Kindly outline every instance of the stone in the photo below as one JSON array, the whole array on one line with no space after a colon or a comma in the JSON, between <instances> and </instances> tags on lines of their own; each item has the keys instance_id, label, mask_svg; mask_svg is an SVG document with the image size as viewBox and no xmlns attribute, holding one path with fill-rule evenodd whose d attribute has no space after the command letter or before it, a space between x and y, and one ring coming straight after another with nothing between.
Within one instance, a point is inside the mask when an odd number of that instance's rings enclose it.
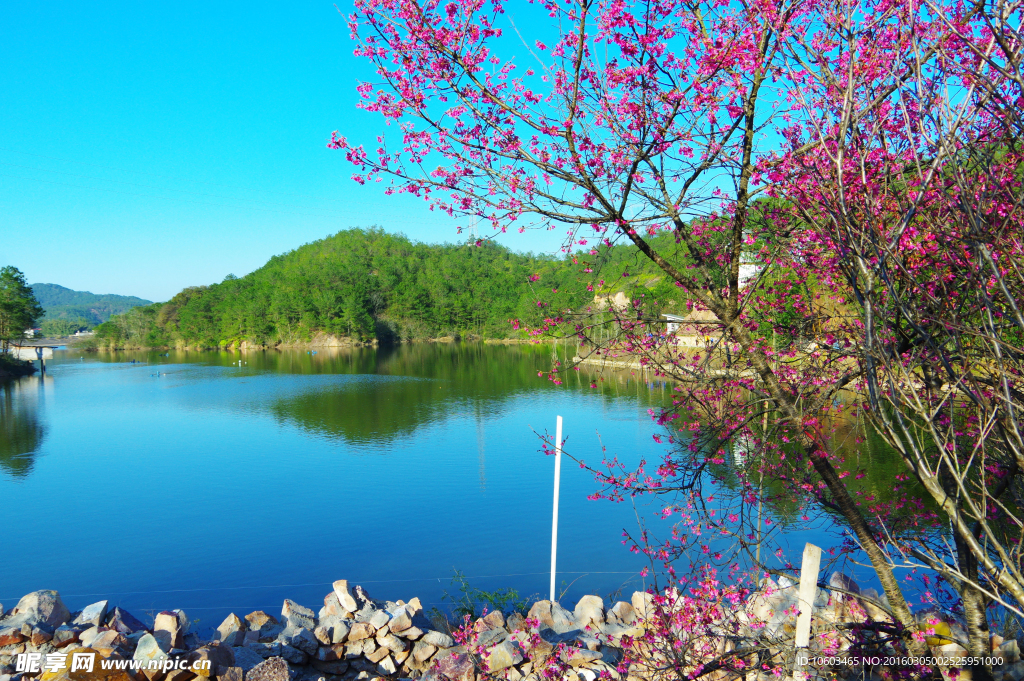
<instances>
[{"instance_id":1,"label":"stone","mask_svg":"<svg viewBox=\"0 0 1024 681\"><path fill-rule=\"evenodd\" d=\"M88 626L102 626L107 615L108 601L104 600L92 604L83 609L71 623Z\"/></svg>"},{"instance_id":2,"label":"stone","mask_svg":"<svg viewBox=\"0 0 1024 681\"><path fill-rule=\"evenodd\" d=\"M324 606L320 611L318 617L320 621L330 617L346 617L351 614L350 611L345 610L341 605L336 594L333 591L324 598Z\"/></svg>"},{"instance_id":3,"label":"stone","mask_svg":"<svg viewBox=\"0 0 1024 681\"><path fill-rule=\"evenodd\" d=\"M310 630L289 625L279 636L279 640L283 643L291 646L309 655L315 655L319 644L319 642Z\"/></svg>"},{"instance_id":4,"label":"stone","mask_svg":"<svg viewBox=\"0 0 1024 681\"><path fill-rule=\"evenodd\" d=\"M376 638L378 645L393 652L403 652L407 649L407 644L393 634L388 633L382 636L378 634Z\"/></svg>"},{"instance_id":5,"label":"stone","mask_svg":"<svg viewBox=\"0 0 1024 681\"><path fill-rule=\"evenodd\" d=\"M179 626L183 634L187 634L190 629L190 622L186 614L182 609L176 609L172 611L177 617L179 622Z\"/></svg>"},{"instance_id":6,"label":"stone","mask_svg":"<svg viewBox=\"0 0 1024 681\"><path fill-rule=\"evenodd\" d=\"M246 631L243 641L242 646L246 646L259 641L259 631Z\"/></svg>"},{"instance_id":7,"label":"stone","mask_svg":"<svg viewBox=\"0 0 1024 681\"><path fill-rule=\"evenodd\" d=\"M603 624L605 620L604 611L604 602L601 597L593 595L585 595L578 602L574 610L575 619L580 627L597 626Z\"/></svg>"},{"instance_id":8,"label":"stone","mask_svg":"<svg viewBox=\"0 0 1024 681\"><path fill-rule=\"evenodd\" d=\"M600 641L594 636L588 634L584 634L579 636L577 640L584 645L585 648L592 651L598 651L601 647Z\"/></svg>"},{"instance_id":9,"label":"stone","mask_svg":"<svg viewBox=\"0 0 1024 681\"><path fill-rule=\"evenodd\" d=\"M454 644L454 640L449 636L437 631L431 630L426 632L420 640L424 643L432 645L438 648L451 648Z\"/></svg>"},{"instance_id":10,"label":"stone","mask_svg":"<svg viewBox=\"0 0 1024 681\"><path fill-rule=\"evenodd\" d=\"M168 658L167 652L161 647L158 640L151 634L147 633L140 638L132 658L141 662L160 661Z\"/></svg>"},{"instance_id":11,"label":"stone","mask_svg":"<svg viewBox=\"0 0 1024 681\"><path fill-rule=\"evenodd\" d=\"M32 627L31 635L28 640L32 646L37 648L52 640L54 630L44 625Z\"/></svg>"},{"instance_id":12,"label":"stone","mask_svg":"<svg viewBox=\"0 0 1024 681\"><path fill-rule=\"evenodd\" d=\"M377 666L377 671L382 674L390 676L396 673L397 669L397 665L391 655L387 655L381 660L380 660Z\"/></svg>"},{"instance_id":13,"label":"stone","mask_svg":"<svg viewBox=\"0 0 1024 681\"><path fill-rule=\"evenodd\" d=\"M234 666L241 668L243 672L247 672L263 662L263 657L251 649L243 646L239 646L232 649L234 657Z\"/></svg>"},{"instance_id":14,"label":"stone","mask_svg":"<svg viewBox=\"0 0 1024 681\"><path fill-rule=\"evenodd\" d=\"M618 601L606 613L606 622L612 624L619 624L628 625L633 623L636 619L636 613L631 604L623 601Z\"/></svg>"},{"instance_id":15,"label":"stone","mask_svg":"<svg viewBox=\"0 0 1024 681\"><path fill-rule=\"evenodd\" d=\"M253 631L260 631L266 627L280 625L279 621L274 617L261 610L247 614L244 619L248 622L249 629Z\"/></svg>"},{"instance_id":16,"label":"stone","mask_svg":"<svg viewBox=\"0 0 1024 681\"><path fill-rule=\"evenodd\" d=\"M237 667L227 667L217 671L217 681L243 681L244 677L244 672L243 668L235 666Z\"/></svg>"},{"instance_id":17,"label":"stone","mask_svg":"<svg viewBox=\"0 0 1024 681\"><path fill-rule=\"evenodd\" d=\"M424 662L431 658L437 650L437 647L428 643L421 641L417 641L413 647L412 652L413 658L418 662Z\"/></svg>"},{"instance_id":18,"label":"stone","mask_svg":"<svg viewBox=\"0 0 1024 681\"><path fill-rule=\"evenodd\" d=\"M557 603L546 600L541 600L534 604L529 611L529 617L537 619L541 625L549 627L558 633L563 633L578 628L578 626L572 614Z\"/></svg>"},{"instance_id":19,"label":"stone","mask_svg":"<svg viewBox=\"0 0 1024 681\"><path fill-rule=\"evenodd\" d=\"M434 664L428 673L423 676L424 681L440 681L444 676L453 681L474 681L475 675L475 666L471 657L462 646L440 653L436 656Z\"/></svg>"},{"instance_id":20,"label":"stone","mask_svg":"<svg viewBox=\"0 0 1024 681\"><path fill-rule=\"evenodd\" d=\"M78 642L79 630L73 626L65 624L55 630L51 643L57 648L62 648L72 644Z\"/></svg>"},{"instance_id":21,"label":"stone","mask_svg":"<svg viewBox=\"0 0 1024 681\"><path fill-rule=\"evenodd\" d=\"M315 616L312 610L300 605L289 599L285 599L282 609L282 617L289 623L295 626L311 630L316 627Z\"/></svg>"},{"instance_id":22,"label":"stone","mask_svg":"<svg viewBox=\"0 0 1024 681\"><path fill-rule=\"evenodd\" d=\"M165 677L165 681L191 681L197 677L197 675L192 669L177 669L169 671Z\"/></svg>"},{"instance_id":23,"label":"stone","mask_svg":"<svg viewBox=\"0 0 1024 681\"><path fill-rule=\"evenodd\" d=\"M80 633L79 638L83 646L90 647L94 639L100 635L104 631L111 631L109 628L103 627L104 628L93 626Z\"/></svg>"},{"instance_id":24,"label":"stone","mask_svg":"<svg viewBox=\"0 0 1024 681\"><path fill-rule=\"evenodd\" d=\"M347 612L354 612L359 609L356 600L350 592L347 580L337 580L332 584L334 594L337 599L340 606ZM356 588L361 590L361 586Z\"/></svg>"},{"instance_id":25,"label":"stone","mask_svg":"<svg viewBox=\"0 0 1024 681\"><path fill-rule=\"evenodd\" d=\"M415 617L423 612L423 608L420 600L418 597L414 597L404 606L411 616Z\"/></svg>"},{"instance_id":26,"label":"stone","mask_svg":"<svg viewBox=\"0 0 1024 681\"><path fill-rule=\"evenodd\" d=\"M252 651L264 658L276 657L280 655L280 651L282 644L277 642L266 643L258 642L247 646Z\"/></svg>"},{"instance_id":27,"label":"stone","mask_svg":"<svg viewBox=\"0 0 1024 681\"><path fill-rule=\"evenodd\" d=\"M70 618L70 612L61 600L59 593L55 590L40 590L28 594L22 597L18 603L5 618L4 626L14 626L46 624L54 628L66 623Z\"/></svg>"},{"instance_id":28,"label":"stone","mask_svg":"<svg viewBox=\"0 0 1024 681\"><path fill-rule=\"evenodd\" d=\"M274 642L284 630L284 626L278 624L276 625L269 625L258 633L258 640L261 642Z\"/></svg>"},{"instance_id":29,"label":"stone","mask_svg":"<svg viewBox=\"0 0 1024 681\"><path fill-rule=\"evenodd\" d=\"M94 662L93 671L77 670L71 673L70 668L74 658L69 654L51 670L44 671L42 675L37 678L41 681L132 681L132 677L124 670L109 670L103 669L101 664ZM98 656L98 652L90 648L84 647L74 652L84 654Z\"/></svg>"},{"instance_id":30,"label":"stone","mask_svg":"<svg viewBox=\"0 0 1024 681\"><path fill-rule=\"evenodd\" d=\"M1002 642L993 650L994 654L1002 657L1006 665L1018 662L1020 659L1020 651L1018 641L1013 639Z\"/></svg>"},{"instance_id":31,"label":"stone","mask_svg":"<svg viewBox=\"0 0 1024 681\"><path fill-rule=\"evenodd\" d=\"M236 665L236 661L233 648L218 642L212 642L188 653L185 657L191 667L199 676L206 677L212 676L219 668L232 667Z\"/></svg>"},{"instance_id":32,"label":"stone","mask_svg":"<svg viewBox=\"0 0 1024 681\"><path fill-rule=\"evenodd\" d=\"M369 660L375 664L380 662L382 659L390 654L390 650L384 647L380 647L369 653L364 653L364 656Z\"/></svg>"},{"instance_id":33,"label":"stone","mask_svg":"<svg viewBox=\"0 0 1024 681\"><path fill-rule=\"evenodd\" d=\"M833 572L830 576L828 584L830 588L837 589L842 589L851 594L849 594L838 591L833 592L832 599L837 603L842 603L849 599L851 595L859 595L861 590L856 582L850 577L840 572Z\"/></svg>"},{"instance_id":34,"label":"stone","mask_svg":"<svg viewBox=\"0 0 1024 681\"><path fill-rule=\"evenodd\" d=\"M147 626L133 616L128 612L116 606L108 618L107 623L108 627L126 635L147 631Z\"/></svg>"},{"instance_id":35,"label":"stone","mask_svg":"<svg viewBox=\"0 0 1024 681\"><path fill-rule=\"evenodd\" d=\"M488 646L493 645L508 638L508 633L503 629L491 629L477 634L473 643L480 646Z\"/></svg>"},{"instance_id":36,"label":"stone","mask_svg":"<svg viewBox=\"0 0 1024 681\"><path fill-rule=\"evenodd\" d=\"M312 632L317 641L321 644L325 645L329 645L332 643L331 638L331 633L329 628L321 624Z\"/></svg>"},{"instance_id":37,"label":"stone","mask_svg":"<svg viewBox=\"0 0 1024 681\"><path fill-rule=\"evenodd\" d=\"M411 647L407 647L406 651L396 652L392 652L392 656L397 664L401 665L408 659L411 654Z\"/></svg>"},{"instance_id":38,"label":"stone","mask_svg":"<svg viewBox=\"0 0 1024 681\"><path fill-rule=\"evenodd\" d=\"M347 638L349 634L350 628L344 621L336 621L331 628L331 643L336 644L344 642Z\"/></svg>"},{"instance_id":39,"label":"stone","mask_svg":"<svg viewBox=\"0 0 1024 681\"><path fill-rule=\"evenodd\" d=\"M368 605L375 606L375 602L362 586L357 585L354 589L354 595L356 603L361 607Z\"/></svg>"},{"instance_id":40,"label":"stone","mask_svg":"<svg viewBox=\"0 0 1024 681\"><path fill-rule=\"evenodd\" d=\"M165 652L175 648L181 649L184 641L184 634L176 611L162 611L156 615L153 630L153 634Z\"/></svg>"},{"instance_id":41,"label":"stone","mask_svg":"<svg viewBox=\"0 0 1024 681\"><path fill-rule=\"evenodd\" d=\"M308 661L308 657L306 653L298 649L288 645L282 645L281 647L280 656L288 662L297 665L303 665Z\"/></svg>"},{"instance_id":42,"label":"stone","mask_svg":"<svg viewBox=\"0 0 1024 681\"><path fill-rule=\"evenodd\" d=\"M93 648L100 652L104 657L110 657L113 652L117 649L127 650L128 646L127 640L121 633L111 629L103 628L99 634L94 637L89 647Z\"/></svg>"},{"instance_id":43,"label":"stone","mask_svg":"<svg viewBox=\"0 0 1024 681\"><path fill-rule=\"evenodd\" d=\"M239 646L244 642L245 634L248 627L246 622L233 613L230 613L217 629L215 634L214 639L228 646Z\"/></svg>"},{"instance_id":44,"label":"stone","mask_svg":"<svg viewBox=\"0 0 1024 681\"><path fill-rule=\"evenodd\" d=\"M490 650L486 657L489 670L493 672L501 671L521 662L524 659L522 653L514 642L510 640L504 640Z\"/></svg>"},{"instance_id":45,"label":"stone","mask_svg":"<svg viewBox=\"0 0 1024 681\"><path fill-rule=\"evenodd\" d=\"M245 674L245 681L290 681L288 667L285 661L279 657L273 657L261 663Z\"/></svg>"},{"instance_id":46,"label":"stone","mask_svg":"<svg viewBox=\"0 0 1024 681\"><path fill-rule=\"evenodd\" d=\"M350 629L348 635L348 640L351 641L360 641L358 640L369 638L375 635L376 629L370 624L366 622L356 622Z\"/></svg>"},{"instance_id":47,"label":"stone","mask_svg":"<svg viewBox=\"0 0 1024 681\"><path fill-rule=\"evenodd\" d=\"M26 637L22 633L19 627L4 627L0 629L0 647L11 645L20 644Z\"/></svg>"},{"instance_id":48,"label":"stone","mask_svg":"<svg viewBox=\"0 0 1024 681\"><path fill-rule=\"evenodd\" d=\"M413 640L414 641L422 637L424 633L423 630L415 626L409 628L396 633L398 635L409 640Z\"/></svg>"},{"instance_id":49,"label":"stone","mask_svg":"<svg viewBox=\"0 0 1024 681\"><path fill-rule=\"evenodd\" d=\"M595 651L580 649L574 650L569 660L569 664L574 667L577 667L589 663L598 661L602 659L601 653Z\"/></svg>"},{"instance_id":50,"label":"stone","mask_svg":"<svg viewBox=\"0 0 1024 681\"><path fill-rule=\"evenodd\" d=\"M330 661L327 662L315 660L310 663L316 671L326 674L337 676L345 674L349 669L349 662L344 660Z\"/></svg>"},{"instance_id":51,"label":"stone","mask_svg":"<svg viewBox=\"0 0 1024 681\"><path fill-rule=\"evenodd\" d=\"M638 591L633 593L631 600L631 605L637 617L646 620L653 616L654 612L653 607L653 594L646 592L640 592Z\"/></svg>"},{"instance_id":52,"label":"stone","mask_svg":"<svg viewBox=\"0 0 1024 681\"><path fill-rule=\"evenodd\" d=\"M390 618L386 611L378 610L367 620L369 624L373 626L375 630L380 629L389 623Z\"/></svg>"},{"instance_id":53,"label":"stone","mask_svg":"<svg viewBox=\"0 0 1024 681\"><path fill-rule=\"evenodd\" d=\"M412 627L412 616L407 610L405 606L401 606L396 609L389 622L389 628L391 632L400 632L408 629Z\"/></svg>"}]
</instances>

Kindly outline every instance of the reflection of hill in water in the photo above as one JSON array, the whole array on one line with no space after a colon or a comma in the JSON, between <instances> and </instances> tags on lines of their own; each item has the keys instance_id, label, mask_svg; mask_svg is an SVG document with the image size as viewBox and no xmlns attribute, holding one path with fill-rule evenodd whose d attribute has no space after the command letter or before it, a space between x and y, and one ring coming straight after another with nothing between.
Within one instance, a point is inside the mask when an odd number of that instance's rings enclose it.
<instances>
[{"instance_id":1,"label":"reflection of hill in water","mask_svg":"<svg viewBox=\"0 0 1024 681\"><path fill-rule=\"evenodd\" d=\"M43 378L29 377L0 384L0 473L6 473L17 478L24 478L32 471L34 456L43 441L45 430L37 416L34 396L30 394L33 388L42 389Z\"/></svg>"},{"instance_id":2,"label":"reflection of hill in water","mask_svg":"<svg viewBox=\"0 0 1024 681\"><path fill-rule=\"evenodd\" d=\"M554 385L538 377L538 371L550 367L550 348L525 347L497 348L475 344L461 345L417 344L393 349L330 354L323 356L283 355L278 358L277 370L292 373L370 374L365 379L327 387L276 401L269 409L277 418L321 435L340 437L352 443L384 442L405 435L460 411L472 409L474 414L485 416L495 413L503 402L527 391L550 390Z\"/></svg>"}]
</instances>

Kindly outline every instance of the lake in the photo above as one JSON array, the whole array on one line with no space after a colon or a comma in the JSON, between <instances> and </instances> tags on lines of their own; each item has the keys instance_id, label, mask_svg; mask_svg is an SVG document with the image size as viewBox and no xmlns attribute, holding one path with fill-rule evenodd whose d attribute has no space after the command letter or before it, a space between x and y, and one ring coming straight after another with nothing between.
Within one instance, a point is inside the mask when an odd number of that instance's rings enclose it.
<instances>
[{"instance_id":1,"label":"lake","mask_svg":"<svg viewBox=\"0 0 1024 681\"><path fill-rule=\"evenodd\" d=\"M541 453L537 432L554 431L556 414L565 417L566 449L596 464L604 448L628 463L660 457L665 450L651 437L662 432L646 412L669 397L672 387L624 376L606 378L596 390L578 373L557 386L537 373L550 368L552 346L411 345L390 349L246 352L90 353L58 351L45 372L0 387L0 493L7 516L0 567L0 602L8 609L27 591L57 588L72 611L104 598L142 618L168 608L183 608L202 630L217 626L227 614L263 609L276 615L286 597L318 610L333 581L344 577L383 601L421 597L427 609L451 607L453 569L462 571L475 589L515 588L524 596L548 597L554 459ZM586 500L598 488L589 473L564 459L560 508L558 581L568 588L562 602L572 606L583 593L628 595L645 585L639 574L646 562L622 545L623 529L636 530L636 514L653 519L654 507Z\"/></svg>"}]
</instances>

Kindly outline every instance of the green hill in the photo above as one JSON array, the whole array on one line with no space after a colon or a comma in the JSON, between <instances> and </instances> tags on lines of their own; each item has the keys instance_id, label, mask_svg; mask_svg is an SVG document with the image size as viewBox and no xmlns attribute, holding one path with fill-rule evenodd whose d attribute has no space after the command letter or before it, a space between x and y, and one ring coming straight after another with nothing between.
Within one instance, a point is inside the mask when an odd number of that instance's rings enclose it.
<instances>
[{"instance_id":1,"label":"green hill","mask_svg":"<svg viewBox=\"0 0 1024 681\"><path fill-rule=\"evenodd\" d=\"M135 307L152 304L151 302L137 297L111 294L94 294L90 292L72 290L55 284L39 283L31 285L34 295L46 312L45 320L61 319L71 321L83 320L91 327L105 322L113 315L122 314Z\"/></svg>"},{"instance_id":2,"label":"green hill","mask_svg":"<svg viewBox=\"0 0 1024 681\"><path fill-rule=\"evenodd\" d=\"M232 276L217 284L187 288L166 303L137 307L97 328L97 343L108 347L219 347L246 342L268 346L307 342L322 333L363 342L377 340L383 343L457 335L490 338L521 337L512 320L536 327L555 310L582 309L593 302L595 294L607 295L622 290L631 298L642 292L659 309L683 308L678 288L664 283L656 270L623 246L607 249L596 261L581 253L565 258L517 253L491 242L458 244L423 244L377 229L349 229L272 258L265 266L240 279ZM601 270L608 271L609 285L600 285Z\"/></svg>"}]
</instances>

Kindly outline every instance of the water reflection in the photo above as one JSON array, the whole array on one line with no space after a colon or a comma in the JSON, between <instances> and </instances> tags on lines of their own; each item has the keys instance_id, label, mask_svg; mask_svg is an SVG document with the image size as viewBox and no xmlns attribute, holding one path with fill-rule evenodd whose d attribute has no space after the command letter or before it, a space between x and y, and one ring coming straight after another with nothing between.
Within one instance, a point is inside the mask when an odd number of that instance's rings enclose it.
<instances>
[{"instance_id":1,"label":"water reflection","mask_svg":"<svg viewBox=\"0 0 1024 681\"><path fill-rule=\"evenodd\" d=\"M0 471L16 478L25 478L31 473L34 463L34 458L41 445L45 435L45 428L38 416L39 403L44 400L47 389L52 389L53 379L48 376L38 376L0 383Z\"/></svg>"}]
</instances>

